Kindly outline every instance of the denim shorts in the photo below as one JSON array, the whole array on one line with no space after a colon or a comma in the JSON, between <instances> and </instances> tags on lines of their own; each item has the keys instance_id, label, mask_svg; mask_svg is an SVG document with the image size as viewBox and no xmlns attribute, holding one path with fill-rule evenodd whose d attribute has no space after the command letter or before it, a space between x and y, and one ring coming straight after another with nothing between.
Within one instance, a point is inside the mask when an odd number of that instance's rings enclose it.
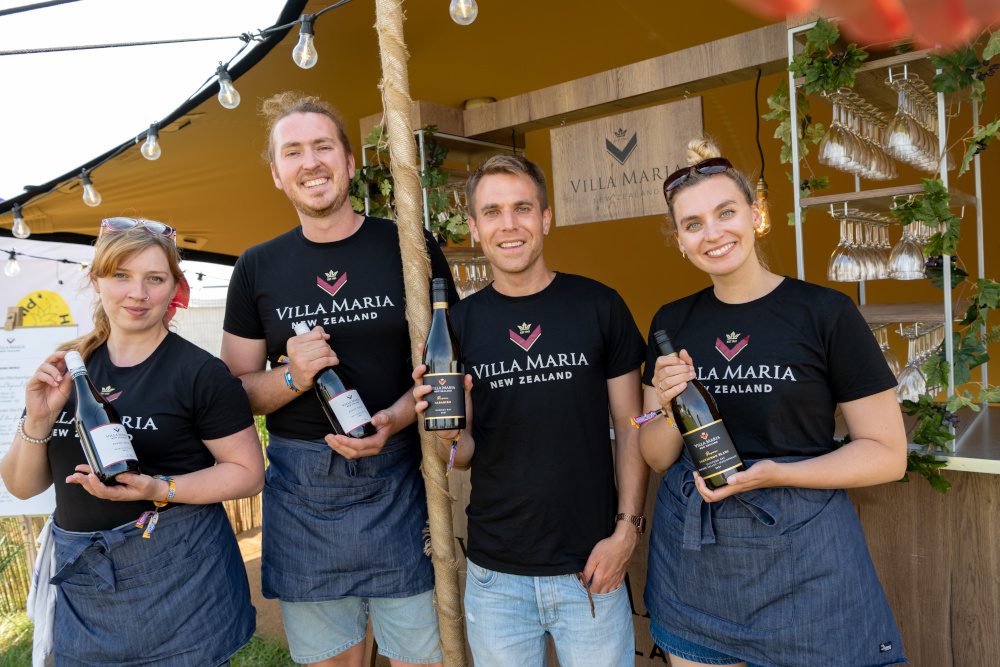
<instances>
[{"instance_id":1,"label":"denim shorts","mask_svg":"<svg viewBox=\"0 0 1000 667\"><path fill-rule=\"evenodd\" d=\"M740 659L684 639L666 630L651 620L650 627L650 632L655 644L670 654L686 660L701 664L714 665L734 665L744 662ZM745 667L760 667L752 663L747 663Z\"/></svg>"},{"instance_id":2,"label":"denim shorts","mask_svg":"<svg viewBox=\"0 0 1000 667\"><path fill-rule=\"evenodd\" d=\"M370 614L379 653L391 659L416 664L431 664L442 660L436 613L432 601L433 590L409 597L399 598L345 598L322 602L281 602L281 609L291 657L297 663L313 663L336 656L364 640Z\"/></svg>"},{"instance_id":3,"label":"denim shorts","mask_svg":"<svg viewBox=\"0 0 1000 667\"><path fill-rule=\"evenodd\" d=\"M496 572L467 561L465 604L467 634L476 667L532 667L545 664L547 634L552 636L559 663L563 667L633 667L635 663L634 631L628 593L624 585L605 594L593 594L593 616L587 593L576 574L552 576L524 576Z\"/></svg>"}]
</instances>

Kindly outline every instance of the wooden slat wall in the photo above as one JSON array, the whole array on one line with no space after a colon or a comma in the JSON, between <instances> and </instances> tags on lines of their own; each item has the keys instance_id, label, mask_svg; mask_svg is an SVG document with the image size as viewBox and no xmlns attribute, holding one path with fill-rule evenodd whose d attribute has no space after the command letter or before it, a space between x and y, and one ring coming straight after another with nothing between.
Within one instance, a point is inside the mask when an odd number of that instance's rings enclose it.
<instances>
[{"instance_id":1,"label":"wooden slat wall","mask_svg":"<svg viewBox=\"0 0 1000 667\"><path fill-rule=\"evenodd\" d=\"M944 473L953 486L943 497L920 478L850 492L864 527L872 555L903 635L905 650L914 667L984 667L997 664L1000 649L1000 476L965 472Z\"/></svg>"}]
</instances>

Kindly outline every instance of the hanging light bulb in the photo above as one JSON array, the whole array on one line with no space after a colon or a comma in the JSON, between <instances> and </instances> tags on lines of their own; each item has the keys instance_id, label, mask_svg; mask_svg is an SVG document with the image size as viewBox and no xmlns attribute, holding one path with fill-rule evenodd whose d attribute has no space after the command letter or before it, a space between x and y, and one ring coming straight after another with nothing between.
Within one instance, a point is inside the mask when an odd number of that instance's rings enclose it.
<instances>
[{"instance_id":1,"label":"hanging light bulb","mask_svg":"<svg viewBox=\"0 0 1000 667\"><path fill-rule=\"evenodd\" d=\"M149 128L146 139L140 149L141 155L149 161L157 160L161 155L161 148L158 141L158 123L152 123Z\"/></svg>"},{"instance_id":2,"label":"hanging light bulb","mask_svg":"<svg viewBox=\"0 0 1000 667\"><path fill-rule=\"evenodd\" d=\"M9 253L9 258L4 267L4 274L8 277L12 278L16 276L20 273L21 268L16 258L16 252L12 250Z\"/></svg>"},{"instance_id":3,"label":"hanging light bulb","mask_svg":"<svg viewBox=\"0 0 1000 667\"><path fill-rule=\"evenodd\" d=\"M240 95L233 85L231 77L227 70L225 65L220 62L219 66L216 71L220 88L218 96L219 103L226 109L235 109L240 103Z\"/></svg>"},{"instance_id":4,"label":"hanging light bulb","mask_svg":"<svg viewBox=\"0 0 1000 667\"><path fill-rule=\"evenodd\" d=\"M14 204L12 209L14 222L12 226L12 233L16 238L25 239L29 237L31 233L30 228L24 220L22 215L20 206L18 204Z\"/></svg>"},{"instance_id":5,"label":"hanging light bulb","mask_svg":"<svg viewBox=\"0 0 1000 667\"><path fill-rule=\"evenodd\" d=\"M759 238L769 233L771 229L769 206L767 201L768 189L765 181L762 176L758 181L755 190L755 199L754 206L756 210L757 216L755 220L755 232Z\"/></svg>"},{"instance_id":6,"label":"hanging light bulb","mask_svg":"<svg viewBox=\"0 0 1000 667\"><path fill-rule=\"evenodd\" d=\"M81 174L81 179L83 186L83 200L85 204L91 207L95 207L101 204L102 198L100 194L93 185L88 172L85 168Z\"/></svg>"},{"instance_id":7,"label":"hanging light bulb","mask_svg":"<svg viewBox=\"0 0 1000 667\"><path fill-rule=\"evenodd\" d=\"M300 20L301 24L299 38L298 42L292 52L292 59L300 68L307 69L311 68L316 65L318 58L318 54L314 42L314 36L313 23L315 19L315 15L311 14L304 14Z\"/></svg>"},{"instance_id":8,"label":"hanging light bulb","mask_svg":"<svg viewBox=\"0 0 1000 667\"><path fill-rule=\"evenodd\" d=\"M450 15L453 20L460 25L468 25L472 23L476 20L478 13L478 6L476 0L451 0L450 7Z\"/></svg>"}]
</instances>

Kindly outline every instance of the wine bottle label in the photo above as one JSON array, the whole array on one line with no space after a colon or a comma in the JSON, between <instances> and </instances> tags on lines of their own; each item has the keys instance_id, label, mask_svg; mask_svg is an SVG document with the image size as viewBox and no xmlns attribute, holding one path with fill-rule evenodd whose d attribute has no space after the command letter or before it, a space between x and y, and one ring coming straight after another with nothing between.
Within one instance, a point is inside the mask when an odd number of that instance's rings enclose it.
<instances>
[{"instance_id":1,"label":"wine bottle label","mask_svg":"<svg viewBox=\"0 0 1000 667\"><path fill-rule=\"evenodd\" d=\"M721 418L704 426L684 433L682 437L700 475L705 479L721 475L740 466L742 462L738 453Z\"/></svg>"},{"instance_id":2,"label":"wine bottle label","mask_svg":"<svg viewBox=\"0 0 1000 667\"><path fill-rule=\"evenodd\" d=\"M329 400L329 405L344 431L348 433L360 426L371 421L371 417L357 390L351 389L336 395Z\"/></svg>"},{"instance_id":3,"label":"wine bottle label","mask_svg":"<svg viewBox=\"0 0 1000 667\"><path fill-rule=\"evenodd\" d=\"M432 391L426 398L429 404L424 414L424 420L465 418L464 373L429 373L424 376L424 382L432 387Z\"/></svg>"},{"instance_id":4,"label":"wine bottle label","mask_svg":"<svg viewBox=\"0 0 1000 667\"><path fill-rule=\"evenodd\" d=\"M116 463L127 460L137 460L129 435L126 429L122 424L112 423L88 430L101 466L106 468Z\"/></svg>"}]
</instances>

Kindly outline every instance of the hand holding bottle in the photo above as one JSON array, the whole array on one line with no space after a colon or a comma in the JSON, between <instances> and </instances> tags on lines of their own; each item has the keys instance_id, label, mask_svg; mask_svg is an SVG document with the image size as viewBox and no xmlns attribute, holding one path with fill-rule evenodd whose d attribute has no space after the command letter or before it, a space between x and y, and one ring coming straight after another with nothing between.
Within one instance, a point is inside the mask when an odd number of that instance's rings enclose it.
<instances>
[{"instance_id":1,"label":"hand holding bottle","mask_svg":"<svg viewBox=\"0 0 1000 667\"><path fill-rule=\"evenodd\" d=\"M304 390L312 388L316 374L326 368L339 364L339 360L335 353L327 342L331 336L319 326L315 326L312 330L290 337L286 345L286 349L289 359L288 370L291 374L295 384L299 389Z\"/></svg>"},{"instance_id":2,"label":"hand holding bottle","mask_svg":"<svg viewBox=\"0 0 1000 667\"><path fill-rule=\"evenodd\" d=\"M415 386L412 392L415 402L415 410L419 420L430 405L425 397L432 392L432 387L424 382L424 376L428 369L426 365L420 364L414 370L412 376L415 382ZM459 428L450 430L441 430L433 431L434 435L443 441L450 443L459 438L462 432ZM464 381L465 398L467 402L472 388L472 378L471 374L465 374ZM420 350L423 351L423 344L420 344Z\"/></svg>"},{"instance_id":3,"label":"hand holding bottle","mask_svg":"<svg viewBox=\"0 0 1000 667\"><path fill-rule=\"evenodd\" d=\"M69 484L79 484L91 495L102 499L114 501L157 501L162 500L166 497L170 487L167 482L145 474L128 472L118 474L115 479L116 485L110 486L103 483L87 464L76 465L76 472L68 476L65 481Z\"/></svg>"},{"instance_id":4,"label":"hand holding bottle","mask_svg":"<svg viewBox=\"0 0 1000 667\"><path fill-rule=\"evenodd\" d=\"M782 486L790 486L789 482L783 479L786 464L767 459L762 459L742 470L730 475L726 480L726 485L715 489L710 488L701 476L695 471L694 478L696 487L705 502L718 502L732 495L754 489Z\"/></svg>"},{"instance_id":5,"label":"hand holding bottle","mask_svg":"<svg viewBox=\"0 0 1000 667\"><path fill-rule=\"evenodd\" d=\"M657 393L662 407L667 417L673 419L671 404L672 399L679 395L686 389L688 380L697 379L692 359L686 350L682 349L678 354L657 357L652 384Z\"/></svg>"},{"instance_id":6,"label":"hand holding bottle","mask_svg":"<svg viewBox=\"0 0 1000 667\"><path fill-rule=\"evenodd\" d=\"M26 433L37 438L46 437L53 424L70 397L73 384L71 375L67 371L64 359L66 352L58 351L47 357L26 384L25 397L26 417L24 427Z\"/></svg>"}]
</instances>

